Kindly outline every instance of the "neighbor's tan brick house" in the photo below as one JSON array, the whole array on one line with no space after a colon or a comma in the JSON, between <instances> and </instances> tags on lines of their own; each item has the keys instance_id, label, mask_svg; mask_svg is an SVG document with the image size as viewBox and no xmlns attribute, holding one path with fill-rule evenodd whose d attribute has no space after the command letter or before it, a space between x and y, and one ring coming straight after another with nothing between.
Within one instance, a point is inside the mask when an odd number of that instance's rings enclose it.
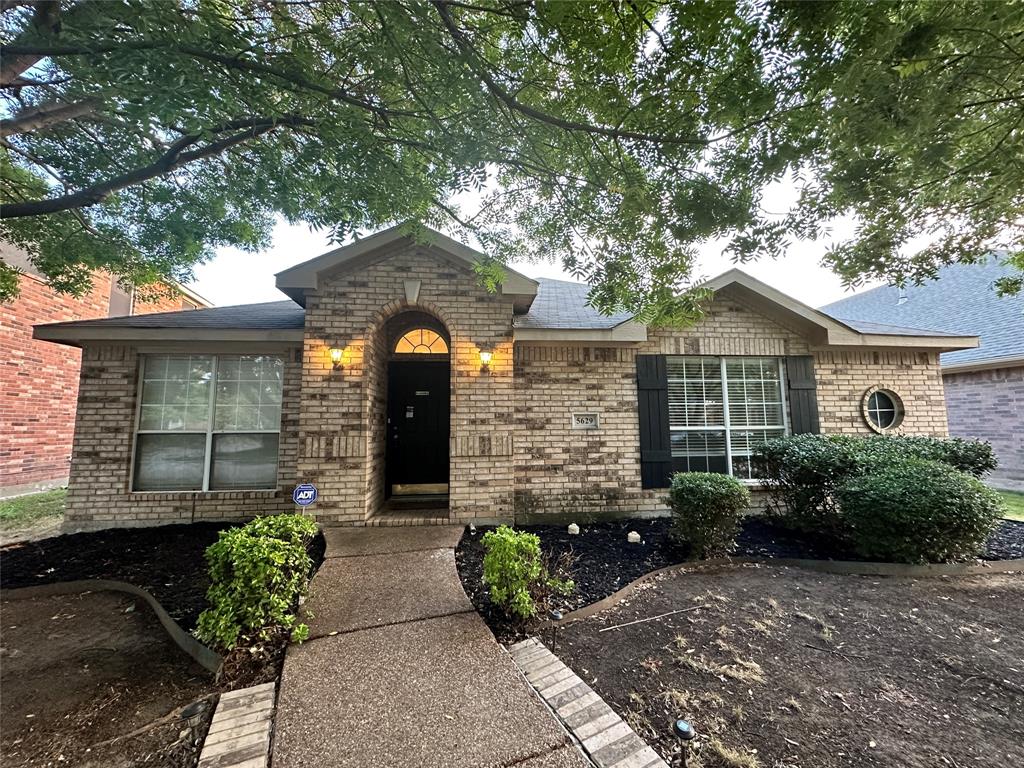
<instances>
[{"instance_id":1,"label":"neighbor's tan brick house","mask_svg":"<svg viewBox=\"0 0 1024 768\"><path fill-rule=\"evenodd\" d=\"M79 377L80 351L33 339L33 328L36 324L207 307L209 303L183 286L165 285L140 295L123 289L112 274L96 271L91 288L84 296L73 296L55 291L37 271L25 252L6 243L0 243L0 261L20 269L18 298L0 305L0 498L62 486L68 481Z\"/></svg>"},{"instance_id":2,"label":"neighbor's tan brick house","mask_svg":"<svg viewBox=\"0 0 1024 768\"><path fill-rule=\"evenodd\" d=\"M88 527L234 518L296 509L291 492L298 483L313 483L320 496L307 512L323 523L480 522L658 514L673 470L727 471L757 486L749 461L750 449L767 436L806 431L869 433L873 430L945 435L947 427L938 357L942 351L975 346L977 338L834 320L735 270L709 281L715 296L702 322L685 330L651 329L627 316L602 316L586 305L587 286L552 280L532 280L509 269L498 292L485 291L472 269L480 254L437 233L414 242L396 227L279 273L276 284L290 299L276 303L37 326L35 337L82 347L83 362L67 515L71 527Z\"/></svg>"}]
</instances>

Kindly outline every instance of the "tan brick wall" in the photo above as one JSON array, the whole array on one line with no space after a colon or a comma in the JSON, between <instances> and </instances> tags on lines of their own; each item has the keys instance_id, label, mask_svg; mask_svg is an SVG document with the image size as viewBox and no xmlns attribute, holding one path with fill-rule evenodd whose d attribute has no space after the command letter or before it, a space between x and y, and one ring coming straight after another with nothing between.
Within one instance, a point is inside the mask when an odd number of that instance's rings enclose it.
<instances>
[{"instance_id":1,"label":"tan brick wall","mask_svg":"<svg viewBox=\"0 0 1024 768\"><path fill-rule=\"evenodd\" d=\"M73 452L66 515L67 527L72 530L116 526L135 526L204 520L239 519L295 509L291 500L298 447L298 412L301 363L297 349L282 354L286 360L277 491L134 493L130 492L130 481L136 408L139 355L132 346L86 346L83 354Z\"/></svg>"},{"instance_id":2,"label":"tan brick wall","mask_svg":"<svg viewBox=\"0 0 1024 768\"><path fill-rule=\"evenodd\" d=\"M814 351L821 430L826 433L858 434L871 432L864 420L862 405L866 391L872 387L891 390L902 400L906 413L899 431L906 434L946 436L948 432L943 384L937 352L925 350L861 350L836 349Z\"/></svg>"},{"instance_id":3,"label":"tan brick wall","mask_svg":"<svg viewBox=\"0 0 1024 768\"><path fill-rule=\"evenodd\" d=\"M815 355L822 429L829 432L868 433L860 410L863 392L875 384L895 390L907 407L904 432L942 434L947 430L937 354L918 350L810 349L803 337L725 294L715 302L702 322L684 331L654 330L645 344L517 344L513 354L510 299L486 293L469 270L428 247L412 245L370 255L353 269L322 278L320 288L308 295L305 340L301 366L296 352L287 366L278 493L134 494L128 492L135 411L137 354L127 347L87 347L83 369L69 515L73 524L139 524L248 516L292 508L289 496L295 482L315 482L321 495L311 511L321 522L361 524L381 508L384 492L386 362L390 351L385 336L386 322L408 308L426 312L445 324L451 339L450 513L453 521L482 521L568 517L575 519L664 513L664 491L640 489L635 357L638 353L764 356ZM602 419L599 431L571 430L572 412L595 412ZM489 375L480 371L479 347L495 349ZM329 358L330 347L344 348L343 370L335 371ZM417 302L406 301L405 280L421 280ZM763 496L755 495L754 510L763 504Z\"/></svg>"},{"instance_id":4,"label":"tan brick wall","mask_svg":"<svg viewBox=\"0 0 1024 768\"><path fill-rule=\"evenodd\" d=\"M320 287L307 295L306 331L301 420L302 450L298 466L302 481L316 483L320 493L314 512L324 522L361 523L378 511L383 498L384 404L386 349L383 338L386 321L407 309L430 313L445 325L450 336L451 386L450 513L453 520L511 517L513 473L511 458L513 410L512 379L511 299L487 293L469 269L427 246L408 245L373 253L352 270L321 278ZM494 352L489 375L480 372L479 347L492 346ZM333 371L328 350L334 346L345 349L344 371ZM421 280L417 301L409 304L405 291L405 279Z\"/></svg>"},{"instance_id":5,"label":"tan brick wall","mask_svg":"<svg viewBox=\"0 0 1024 768\"><path fill-rule=\"evenodd\" d=\"M652 330L646 343L634 346L554 346L517 344L516 352L516 516L526 521L544 515L585 519L611 515L644 515L664 513L664 491L640 489L638 425L635 354L677 354L779 356L812 354L807 342L797 334L729 297L716 300L705 318L692 328L681 330ZM919 434L945 435L945 409L936 353L919 351L823 350L814 353L822 431L870 434L860 410L863 393L873 384L889 388L901 396L907 409L903 432ZM571 430L570 418L573 411L599 413L601 428L595 431ZM763 508L765 496L754 492L751 511Z\"/></svg>"}]
</instances>

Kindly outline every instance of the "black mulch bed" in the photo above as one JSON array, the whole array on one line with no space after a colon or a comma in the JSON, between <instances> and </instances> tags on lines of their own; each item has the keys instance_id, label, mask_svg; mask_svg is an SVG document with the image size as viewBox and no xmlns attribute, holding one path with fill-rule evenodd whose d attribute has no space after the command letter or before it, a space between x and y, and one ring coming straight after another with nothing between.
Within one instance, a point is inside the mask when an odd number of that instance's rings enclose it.
<instances>
[{"instance_id":1,"label":"black mulch bed","mask_svg":"<svg viewBox=\"0 0 1024 768\"><path fill-rule=\"evenodd\" d=\"M688 553L671 543L668 537L670 522L667 517L649 520L628 520L581 526L580 535L569 536L566 526L531 526L525 530L540 536L542 552L555 557L570 551L574 559L570 575L577 587L572 594L555 600L553 607L565 613L607 597L646 573L686 560ZM751 557L850 560L863 559L838 549L832 544L802 536L757 517L744 520L733 555ZM484 552L481 540L488 527L482 527L473 532L467 529L456 550L457 565L463 585L474 606L502 642L511 642L524 636L531 627L512 623L491 603L487 588L482 582ZM980 559L993 561L1024 558L1024 522L1003 520L989 539ZM641 544L627 544L627 533L634 530L641 534Z\"/></svg>"},{"instance_id":2,"label":"black mulch bed","mask_svg":"<svg viewBox=\"0 0 1024 768\"><path fill-rule=\"evenodd\" d=\"M207 607L206 594L209 584L205 551L230 524L222 523L198 523L139 528L114 528L91 532L64 535L33 542L13 544L0 549L0 587L7 589L86 579L103 579L123 581L148 590L186 631L193 630L201 612ZM326 544L320 534L312 543L310 553L317 568L322 560Z\"/></svg>"}]
</instances>

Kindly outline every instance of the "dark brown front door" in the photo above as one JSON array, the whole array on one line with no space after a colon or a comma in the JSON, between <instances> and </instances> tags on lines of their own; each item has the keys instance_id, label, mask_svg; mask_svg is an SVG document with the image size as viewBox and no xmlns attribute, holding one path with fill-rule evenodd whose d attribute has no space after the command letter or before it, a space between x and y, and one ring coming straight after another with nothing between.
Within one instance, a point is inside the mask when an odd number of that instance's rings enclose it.
<instances>
[{"instance_id":1,"label":"dark brown front door","mask_svg":"<svg viewBox=\"0 0 1024 768\"><path fill-rule=\"evenodd\" d=\"M449 475L449 436L450 394L449 364L445 361L416 361L394 360L389 363L388 376L388 440L386 462L386 481L388 496L393 492L446 492Z\"/></svg>"}]
</instances>

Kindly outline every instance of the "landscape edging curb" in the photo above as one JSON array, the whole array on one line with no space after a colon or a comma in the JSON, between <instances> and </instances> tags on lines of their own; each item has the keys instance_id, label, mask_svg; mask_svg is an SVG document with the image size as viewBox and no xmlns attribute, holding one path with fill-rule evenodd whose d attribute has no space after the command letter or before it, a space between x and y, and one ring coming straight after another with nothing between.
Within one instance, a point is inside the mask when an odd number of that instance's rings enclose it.
<instances>
[{"instance_id":1,"label":"landscape edging curb","mask_svg":"<svg viewBox=\"0 0 1024 768\"><path fill-rule=\"evenodd\" d=\"M93 580L78 580L11 589L0 590L0 599L17 600L94 591L119 591L141 598L146 601L174 643L204 668L215 673L219 670L222 662L221 656L184 630L167 612L155 597L144 589L129 583L111 580L97 579Z\"/></svg>"},{"instance_id":2,"label":"landscape edging curb","mask_svg":"<svg viewBox=\"0 0 1024 768\"><path fill-rule=\"evenodd\" d=\"M993 565L945 563L923 565L862 561L837 561L808 559L737 557L683 562L663 567L641 576L607 597L570 612L557 622L550 622L549 626L560 626L588 618L612 607L630 595L636 588L660 575L687 569L701 569L721 566L751 564L801 568L830 574L890 577L931 578L947 576L989 575L993 573L1024 572L1024 559L990 561Z\"/></svg>"}]
</instances>

